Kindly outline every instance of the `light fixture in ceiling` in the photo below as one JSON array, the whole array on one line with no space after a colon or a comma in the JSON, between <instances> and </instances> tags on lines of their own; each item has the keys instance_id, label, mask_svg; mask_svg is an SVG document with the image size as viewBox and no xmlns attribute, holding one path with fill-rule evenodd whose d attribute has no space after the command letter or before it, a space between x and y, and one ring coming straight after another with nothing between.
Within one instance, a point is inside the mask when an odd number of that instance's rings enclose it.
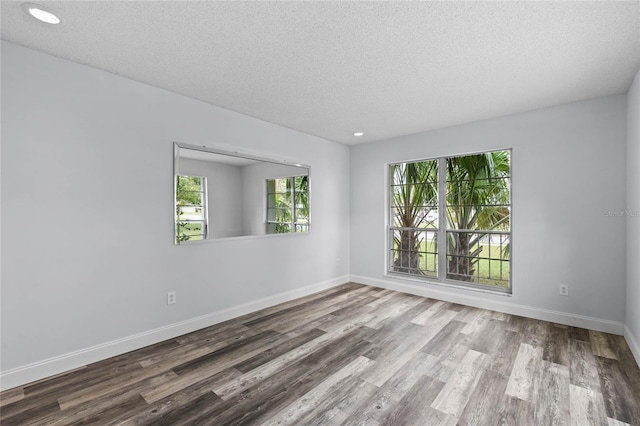
<instances>
[{"instance_id":1,"label":"light fixture in ceiling","mask_svg":"<svg viewBox=\"0 0 640 426\"><path fill-rule=\"evenodd\" d=\"M353 136L360 137L364 135L364 133L362 132L355 132L354 131Z\"/></svg>"},{"instance_id":2,"label":"light fixture in ceiling","mask_svg":"<svg viewBox=\"0 0 640 426\"><path fill-rule=\"evenodd\" d=\"M62 21L57 17L55 13L46 7L37 4L31 3L24 3L20 6L22 6L23 11L33 17L43 22L50 24L58 24Z\"/></svg>"}]
</instances>

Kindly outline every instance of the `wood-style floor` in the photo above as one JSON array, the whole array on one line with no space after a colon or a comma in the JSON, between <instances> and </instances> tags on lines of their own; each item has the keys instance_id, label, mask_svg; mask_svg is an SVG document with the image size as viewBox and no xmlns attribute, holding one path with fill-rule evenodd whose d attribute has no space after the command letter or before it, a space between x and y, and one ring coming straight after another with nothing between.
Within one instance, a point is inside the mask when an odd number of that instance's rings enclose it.
<instances>
[{"instance_id":1,"label":"wood-style floor","mask_svg":"<svg viewBox=\"0 0 640 426\"><path fill-rule=\"evenodd\" d=\"M229 425L233 424L298 425L581 425L640 425L640 371L623 337L504 314L351 283L330 290L259 311L205 329L81 368L65 374L1 393L0 423L4 425L84 424Z\"/></svg>"}]
</instances>

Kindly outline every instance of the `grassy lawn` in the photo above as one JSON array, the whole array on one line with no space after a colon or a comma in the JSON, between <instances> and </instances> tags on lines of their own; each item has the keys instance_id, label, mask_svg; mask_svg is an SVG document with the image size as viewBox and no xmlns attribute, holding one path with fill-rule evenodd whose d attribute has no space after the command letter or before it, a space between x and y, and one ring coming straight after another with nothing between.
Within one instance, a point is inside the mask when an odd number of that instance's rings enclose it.
<instances>
[{"instance_id":1,"label":"grassy lawn","mask_svg":"<svg viewBox=\"0 0 640 426\"><path fill-rule=\"evenodd\" d=\"M482 251L478 256L487 258L491 255L492 259L480 259L476 265L476 269L473 282L507 288L509 284L510 264L507 260L503 261L496 259L500 257L500 247L496 245L487 245L482 245ZM437 254L435 254L435 246L433 242L423 242L421 246L422 251L429 252L425 255L422 255L420 259L420 269L427 271L435 271L437 263Z\"/></svg>"}]
</instances>

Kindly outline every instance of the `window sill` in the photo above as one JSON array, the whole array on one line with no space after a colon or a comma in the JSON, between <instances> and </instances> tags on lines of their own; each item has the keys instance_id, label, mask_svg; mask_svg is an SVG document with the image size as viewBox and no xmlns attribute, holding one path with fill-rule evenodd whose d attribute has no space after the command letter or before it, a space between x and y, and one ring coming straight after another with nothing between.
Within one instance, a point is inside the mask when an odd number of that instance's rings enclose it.
<instances>
[{"instance_id":1,"label":"window sill","mask_svg":"<svg viewBox=\"0 0 640 426\"><path fill-rule=\"evenodd\" d=\"M229 242L246 240L259 239L263 239L283 237L287 237L308 235L312 232L310 231L306 232L289 233L273 234L266 234L250 235L230 237L216 238L200 240L183 241L178 244L174 243L175 246L188 245L197 245L215 243Z\"/></svg>"},{"instance_id":2,"label":"window sill","mask_svg":"<svg viewBox=\"0 0 640 426\"><path fill-rule=\"evenodd\" d=\"M468 290L473 292L477 292L501 296L512 297L512 289L506 289L503 291L490 288L478 285L466 285L451 281L441 281L431 278L415 278L407 275L387 272L383 275L388 278L417 283L432 285L460 290Z\"/></svg>"}]
</instances>

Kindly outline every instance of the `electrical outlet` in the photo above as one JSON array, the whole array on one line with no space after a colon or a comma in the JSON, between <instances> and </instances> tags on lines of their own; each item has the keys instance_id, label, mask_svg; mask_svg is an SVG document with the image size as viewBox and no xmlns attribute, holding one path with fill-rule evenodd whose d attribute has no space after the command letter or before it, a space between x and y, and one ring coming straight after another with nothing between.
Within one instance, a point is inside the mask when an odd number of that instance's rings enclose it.
<instances>
[{"instance_id":1,"label":"electrical outlet","mask_svg":"<svg viewBox=\"0 0 640 426\"><path fill-rule=\"evenodd\" d=\"M171 291L167 293L167 303L168 305L177 303L176 302L176 293L175 291Z\"/></svg>"},{"instance_id":2,"label":"electrical outlet","mask_svg":"<svg viewBox=\"0 0 640 426\"><path fill-rule=\"evenodd\" d=\"M568 285L560 285L559 291L560 295L567 296L569 295L569 289Z\"/></svg>"}]
</instances>

